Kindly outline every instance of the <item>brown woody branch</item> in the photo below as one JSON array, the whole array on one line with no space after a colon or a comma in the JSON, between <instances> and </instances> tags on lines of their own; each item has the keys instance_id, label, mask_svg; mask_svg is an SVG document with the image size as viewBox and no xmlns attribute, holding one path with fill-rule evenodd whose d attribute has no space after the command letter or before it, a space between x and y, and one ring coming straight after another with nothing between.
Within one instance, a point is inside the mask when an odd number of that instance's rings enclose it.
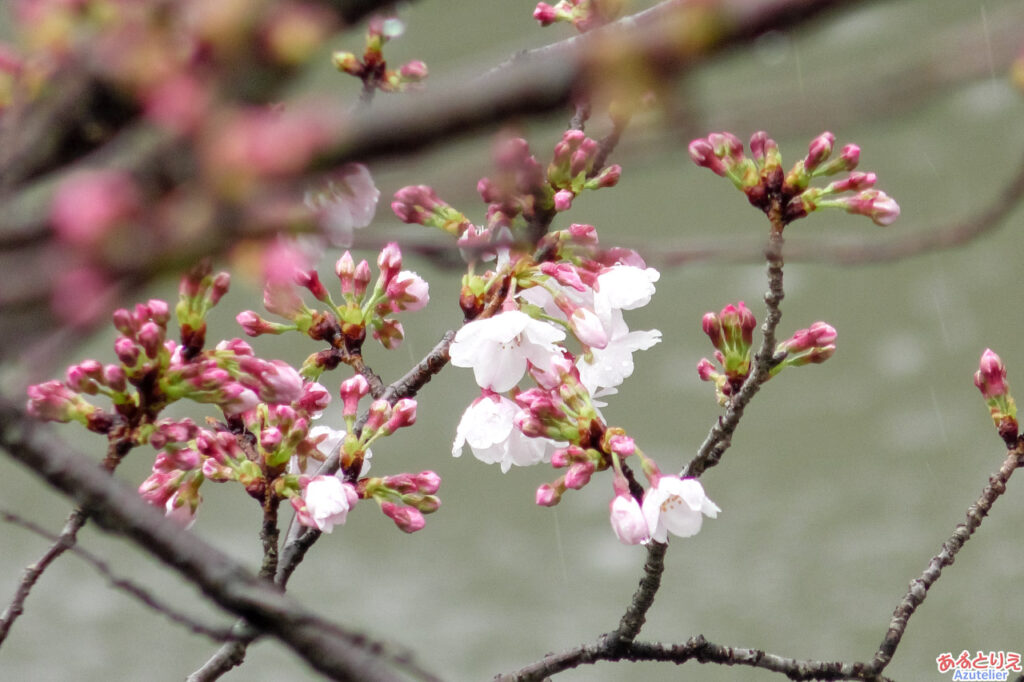
<instances>
[{"instance_id":1,"label":"brown woody branch","mask_svg":"<svg viewBox=\"0 0 1024 682\"><path fill-rule=\"evenodd\" d=\"M0 404L0 447L53 487L76 501L102 529L129 539L194 584L223 609L243 618L255 629L278 639L320 672L336 680L393 680L398 678L383 665L389 648L320 618L280 592L277 586L252 574L243 566L196 536L186 532L140 498L134 490L97 468L89 458L69 452L67 446L5 399Z\"/></svg>"}]
</instances>

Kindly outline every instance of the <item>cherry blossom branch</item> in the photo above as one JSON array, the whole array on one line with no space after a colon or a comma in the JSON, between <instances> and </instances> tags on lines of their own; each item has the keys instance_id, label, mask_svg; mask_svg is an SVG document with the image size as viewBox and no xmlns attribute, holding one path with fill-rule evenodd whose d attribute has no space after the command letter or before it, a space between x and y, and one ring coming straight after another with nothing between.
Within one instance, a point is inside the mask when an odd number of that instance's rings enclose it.
<instances>
[{"instance_id":1,"label":"cherry blossom branch","mask_svg":"<svg viewBox=\"0 0 1024 682\"><path fill-rule=\"evenodd\" d=\"M1008 480L1016 469L1024 465L1024 439L1019 439L1014 447L1008 449L1008 453L999 471L992 476L976 502L967 509L965 521L957 526L950 538L944 542L940 552L931 559L925 571L911 582L907 592L895 610L887 632L870 665L871 670L879 673L888 665L902 638L909 620L926 597L929 589L939 578L943 569L953 563L957 554L981 524L995 502L1005 491Z\"/></svg>"},{"instance_id":2,"label":"cherry blossom branch","mask_svg":"<svg viewBox=\"0 0 1024 682\"><path fill-rule=\"evenodd\" d=\"M276 586L253 575L243 566L199 538L183 531L138 496L135 491L99 469L86 457L68 452L66 446L4 399L0 404L0 446L37 476L79 503L104 530L126 537L194 584L223 609L242 617L255 628L280 640L316 669L335 680L395 680L395 675L384 667L385 662L400 664L408 657L390 655L390 647L370 640L362 634L350 632L317 616L280 592Z\"/></svg>"},{"instance_id":3,"label":"cherry blossom branch","mask_svg":"<svg viewBox=\"0 0 1024 682\"><path fill-rule=\"evenodd\" d=\"M998 498L1002 495L1013 472L1024 465L1024 438L1019 438L1010 449L999 471L992 475L977 501L968 508L965 522L960 523L922 574L911 582L907 592L897 607L881 645L870 662L815 661L789 658L757 650L720 645L709 642L701 635L692 637L683 644L670 645L640 642L616 638L630 620L635 624L624 632L637 634L643 618L632 620L628 611L617 631L603 637L596 644L583 646L558 654L553 654L510 675L498 677L504 681L538 680L564 670L599 661L661 661L679 664L689 661L758 667L781 673L794 680L869 680L883 682L891 680L881 674L895 654L909 621L945 568L953 563L957 554L981 524ZM630 611L638 606L645 611L657 588L655 572L660 575L662 557L654 557L655 544L645 570L645 579L654 582L653 587L645 590L643 581Z\"/></svg>"},{"instance_id":4,"label":"cherry blossom branch","mask_svg":"<svg viewBox=\"0 0 1024 682\"><path fill-rule=\"evenodd\" d=\"M109 564L92 553L77 545L64 545L63 535L54 535L36 524L11 512L5 510L0 512L0 517L5 521L19 526L64 548L90 564L99 573L109 581L112 587L123 590L151 609L165 616L171 621L184 626L192 632L220 641L230 640L236 637L230 628L211 627L198 622L164 602L143 587L124 577L120 577L110 568Z\"/></svg>"},{"instance_id":5,"label":"cherry blossom branch","mask_svg":"<svg viewBox=\"0 0 1024 682\"><path fill-rule=\"evenodd\" d=\"M456 75L416 97L396 99L385 109L357 113L347 125L342 139L319 155L311 171L332 168L352 160L366 160L396 153L406 154L517 115L545 113L564 106L590 69L601 65L593 63L603 51L603 40L610 36L623 39L619 49L634 49L639 57L651 60L666 75L686 70L726 48L745 42L767 31L790 29L820 16L825 11L862 4L865 0L776 0L752 4L743 0L722 0L701 6L705 21L683 22L679 13L688 11L688 2L668 0L655 7L617 21L601 29L520 54L477 79ZM54 185L54 178L48 177L23 191L36 196L36 201L18 202L21 210L6 212L0 223L0 234L9 234L13 226L44 226L47 202L38 200L38 195ZM180 144L155 144L149 153L127 158L125 169L180 167L183 154ZM280 73L267 94L276 92ZM211 216L211 225L216 225L224 216ZM717 26L718 31L708 35L706 26ZM680 46L700 46L696 49L683 50ZM162 135L164 142L171 143L170 136Z\"/></svg>"},{"instance_id":6,"label":"cherry blossom branch","mask_svg":"<svg viewBox=\"0 0 1024 682\"><path fill-rule=\"evenodd\" d=\"M954 220L936 228L905 233L893 238L859 243L840 242L817 239L787 243L786 256L790 262L826 263L848 266L892 262L931 252L961 247L993 231L1002 225L1009 216L1024 200L1024 155L1022 160L1012 177L993 200L980 210L973 210L971 218ZM738 263L755 262L763 259L763 247L752 241L738 244L736 238L725 241L704 241L683 245L659 242L659 250L646 249L640 244L631 244L642 251L653 251L649 261L662 267L671 267L700 262Z\"/></svg>"},{"instance_id":7,"label":"cherry blossom branch","mask_svg":"<svg viewBox=\"0 0 1024 682\"><path fill-rule=\"evenodd\" d=\"M549 654L542 659L513 673L495 677L497 682L528 682L544 679L559 672L601 660L618 660L622 653L629 650L645 621L646 613L652 605L664 570L664 559L668 544L653 542L648 545L648 553L644 568L644 575L617 629L600 637L593 645L583 645L558 654Z\"/></svg>"},{"instance_id":8,"label":"cherry blossom branch","mask_svg":"<svg viewBox=\"0 0 1024 682\"><path fill-rule=\"evenodd\" d=\"M378 396L393 404L400 399L414 397L421 388L449 362L448 350L455 335L455 331L448 331L428 354L404 375L381 391ZM239 621L233 630L237 636L236 641L227 642L216 651L204 665L189 676L189 682L211 682L243 662L248 644L255 640L259 633L243 621ZM274 581L284 589L292 574L302 561L306 553L322 534L318 529L301 526L293 521L287 539L281 550ZM339 452L333 452L318 469L318 474L336 472L339 465ZM422 670L416 670L417 677L424 680L434 680L433 676ZM356 425L363 425L368 415L364 414Z\"/></svg>"},{"instance_id":9,"label":"cherry blossom branch","mask_svg":"<svg viewBox=\"0 0 1024 682\"><path fill-rule=\"evenodd\" d=\"M664 571L664 560L668 545L652 541L647 545L647 557L644 567L644 574L634 595L616 630L605 637L608 646L612 649L631 644L640 631L646 619L646 614L653 604L656 593L660 587L661 577Z\"/></svg>"},{"instance_id":10,"label":"cherry blossom branch","mask_svg":"<svg viewBox=\"0 0 1024 682\"><path fill-rule=\"evenodd\" d=\"M709 642L700 634L687 640L684 644L668 645L653 643L634 642L620 658L613 660L644 661L661 661L679 664L693 660L703 663L714 663L731 666L737 665L764 669L783 674L791 680L871 680L875 682L893 682L890 678L879 676L868 671L866 664L857 662L851 663L794 659L755 649L726 646Z\"/></svg>"},{"instance_id":11,"label":"cherry blossom branch","mask_svg":"<svg viewBox=\"0 0 1024 682\"><path fill-rule=\"evenodd\" d=\"M541 114L564 107L593 69L605 68L606 38L616 40L615 54L630 53L653 66L661 76L677 75L728 48L753 39L770 30L788 30L817 18L828 11L864 3L864 0L777 0L755 3L744 0L719 0L697 6L681 0L668 0L649 9L618 20L599 29L539 48L521 53L475 79L459 76L436 84L424 95L397 101L386 110L366 112L357 116L341 141L320 158L323 166L422 149L510 117Z\"/></svg>"},{"instance_id":12,"label":"cherry blossom branch","mask_svg":"<svg viewBox=\"0 0 1024 682\"><path fill-rule=\"evenodd\" d=\"M753 359L752 370L740 389L731 399L727 411L714 423L697 454L683 470L681 476L698 478L706 469L716 465L731 444L731 439L747 405L769 376L772 367L776 344L775 333L782 316L780 305L784 297L782 248L784 243L781 230L773 230L763 256L768 260L768 289L764 297L767 308L765 320L762 326L762 342Z\"/></svg>"},{"instance_id":13,"label":"cherry blossom branch","mask_svg":"<svg viewBox=\"0 0 1024 682\"><path fill-rule=\"evenodd\" d=\"M50 564L66 551L74 548L78 532L86 523L89 515L86 510L79 508L70 513L59 536L53 538L54 542L36 562L26 568L18 587L9 605L0 616L0 646L4 642L13 624L24 611L24 603L40 577ZM123 458L134 445L128 440L118 439L110 441L107 455L104 460L103 467L107 472L113 472ZM44 531L39 534L49 537Z\"/></svg>"}]
</instances>

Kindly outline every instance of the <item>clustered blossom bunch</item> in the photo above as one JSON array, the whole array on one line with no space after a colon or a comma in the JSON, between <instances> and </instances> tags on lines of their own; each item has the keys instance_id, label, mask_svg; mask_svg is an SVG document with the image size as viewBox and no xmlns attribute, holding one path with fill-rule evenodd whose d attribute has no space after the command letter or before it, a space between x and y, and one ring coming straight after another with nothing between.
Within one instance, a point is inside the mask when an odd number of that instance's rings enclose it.
<instances>
[{"instance_id":1,"label":"clustered blossom bunch","mask_svg":"<svg viewBox=\"0 0 1024 682\"><path fill-rule=\"evenodd\" d=\"M714 383L719 404L725 407L751 374L753 331L756 326L756 318L741 300L737 305L728 304L717 315L712 312L706 313L702 320L702 326L716 350L714 356L721 371L707 358L702 358L697 365L698 374L701 380ZM786 367L822 363L835 353L836 330L830 325L819 320L808 328L796 331L789 339L777 344L767 378L775 376Z\"/></svg>"},{"instance_id":2,"label":"clustered blossom bunch","mask_svg":"<svg viewBox=\"0 0 1024 682\"><path fill-rule=\"evenodd\" d=\"M506 139L497 149L498 178L481 180L477 187L488 207L486 224L478 227L424 186L399 189L391 208L403 221L435 227L455 236L471 266L463 281L460 303L469 321L456 334L449 352L453 365L472 369L482 394L467 407L457 427L452 455L460 456L467 445L480 461L500 464L502 470L546 462L566 473L537 489L536 503L547 506L557 504L566 490L585 487L595 472L613 469L611 523L618 538L627 544L665 540L667 531L686 536L698 532L703 515L715 516L719 510L705 495L699 481L664 475L622 428L607 425L596 399L612 394L633 371L633 353L660 342L660 331L630 331L622 313L648 304L660 275L635 252L625 249L600 250L595 227L578 223L532 240L530 231L535 222L568 209L580 191L614 185L620 173L619 167L596 168L597 144L579 131L568 131L557 145L545 173L522 139ZM625 462L634 454L650 484L646 494ZM495 267L478 274L478 265L492 261Z\"/></svg>"},{"instance_id":3,"label":"clustered blossom bunch","mask_svg":"<svg viewBox=\"0 0 1024 682\"><path fill-rule=\"evenodd\" d=\"M439 476L429 471L368 479L371 443L415 422L416 401L374 399L356 436L358 403L371 392L368 381L359 373L340 384L346 431L313 425L331 402L328 389L281 361L260 359L247 343L236 337L204 351L207 314L228 289L228 274L211 275L207 266L184 278L175 312L181 332L181 343L168 339L169 305L157 299L113 314L119 335L113 344L120 364L105 365L90 359L69 367L66 382L52 381L29 387L28 411L38 418L55 421L79 421L89 429L135 445L148 444L158 450L151 474L138 489L143 498L187 524L192 523L201 500L199 489L204 482L239 482L262 506L288 499L301 523L329 533L360 499L374 499L400 529L411 533L424 527L423 514L438 510ZM353 268L348 252L341 260L341 285L349 307L334 307L348 322L306 308L295 292L268 292L267 300L295 304L286 309L296 313L292 325L268 323L252 313L239 314L239 320L250 335L300 330L316 338L331 338L349 353L361 344L367 324L392 331L379 337L385 343L400 339L400 325L383 317L391 312L422 307L427 298L425 282L400 270L401 254L391 245L380 255L381 274L362 311L352 301L363 296L370 277L366 261ZM218 406L224 420L202 428L191 419L159 418L162 409L179 399ZM295 279L325 302L331 300L314 272L297 271ZM336 452L339 464L336 473L319 473L320 465ZM315 378L336 362L312 363L305 370ZM113 407L106 412L85 397L103 394Z\"/></svg>"},{"instance_id":4,"label":"clustered blossom bunch","mask_svg":"<svg viewBox=\"0 0 1024 682\"><path fill-rule=\"evenodd\" d=\"M788 173L784 172L777 143L760 130L752 135L749 146L753 159L745 156L742 142L734 135L727 132L717 133L692 141L688 152L695 163L729 179L737 188L745 193L750 203L763 211L782 226L822 208L840 208L850 213L868 216L879 226L888 226L899 216L899 206L892 198L874 187L878 179L874 173L854 172L860 160L860 147L851 144L843 147L838 158L830 160L835 144L835 136L827 131L811 141L806 157L797 162ZM811 179L845 173L849 175L820 188L809 186Z\"/></svg>"},{"instance_id":5,"label":"clustered blossom bunch","mask_svg":"<svg viewBox=\"0 0 1024 682\"><path fill-rule=\"evenodd\" d=\"M357 264L348 250L335 262L335 273L340 282L341 302L337 303L321 281L315 269L295 268L291 270L292 280L269 281L264 291L264 304L268 311L289 321L285 323L271 322L250 309L241 313L236 318L248 336L299 331L318 341L327 341L334 349L311 355L302 368L303 377L316 378L326 369L333 369L345 355L360 352L368 328L375 339L388 349L398 348L404 336L402 324L391 316L396 313L419 311L429 302L429 284L414 272L402 269L402 252L396 243L388 243L377 258L378 274L371 288L372 271L365 258ZM300 297L297 287L305 288L320 302L328 307L324 310L309 308Z\"/></svg>"}]
</instances>

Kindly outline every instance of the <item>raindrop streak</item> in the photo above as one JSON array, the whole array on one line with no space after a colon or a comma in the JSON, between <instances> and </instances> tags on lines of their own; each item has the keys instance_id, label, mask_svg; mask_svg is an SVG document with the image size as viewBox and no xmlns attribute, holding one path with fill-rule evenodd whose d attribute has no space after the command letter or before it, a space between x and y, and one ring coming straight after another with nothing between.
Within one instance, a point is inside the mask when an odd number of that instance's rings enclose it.
<instances>
[{"instance_id":1,"label":"raindrop streak","mask_svg":"<svg viewBox=\"0 0 1024 682\"><path fill-rule=\"evenodd\" d=\"M986 53L990 72L990 77L994 87L998 81L994 64L994 60L991 42L991 34L987 18L987 12L983 3L980 7L981 21L987 49Z\"/></svg>"}]
</instances>

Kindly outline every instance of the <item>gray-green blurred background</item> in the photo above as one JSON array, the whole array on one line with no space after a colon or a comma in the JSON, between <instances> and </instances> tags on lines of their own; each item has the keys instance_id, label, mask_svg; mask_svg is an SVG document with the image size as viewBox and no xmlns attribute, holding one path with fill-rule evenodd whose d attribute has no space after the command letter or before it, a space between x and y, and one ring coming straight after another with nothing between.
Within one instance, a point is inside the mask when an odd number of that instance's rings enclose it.
<instances>
[{"instance_id":1,"label":"gray-green blurred background","mask_svg":"<svg viewBox=\"0 0 1024 682\"><path fill-rule=\"evenodd\" d=\"M910 579L920 574L1002 461L1003 449L971 378L983 349L993 347L1009 365L1010 381L1024 391L1024 344L1020 300L1024 209L1018 208L998 230L956 250L930 252L901 262L847 267L798 261L787 264L782 335L824 319L839 330L838 353L825 364L786 372L764 388L751 405L722 463L703 477L707 493L724 511L694 538L672 540L661 591L640 638L679 643L700 632L712 641L800 658L870 660ZM1024 5L1017 0L916 0L869 3L792 34L766 36L753 48L721 57L672 90L692 129L647 116L629 130L613 159L625 168L618 187L582 196L562 222L593 222L605 244L628 243L658 263L669 249L732 239L748 248L767 225L728 182L692 165L685 150L690 136L728 128L744 138L762 127L778 139L787 166L804 154L808 140L826 129L862 147L862 164L902 206L902 218L884 231L866 219L830 212L792 224L787 235L794 243L826 237L868 242L974 218L1016 171L1024 148L1024 96L1009 85L1006 56L1024 42ZM456 421L476 392L470 371L449 368L422 391L417 426L374 446L375 473L435 469L443 476L443 506L423 531L408 537L367 503L316 545L291 582L291 593L329 619L412 648L421 664L448 680L488 679L613 629L636 586L646 552L618 544L608 525L609 477L601 476L551 510L533 505L535 486L556 476L547 466L508 472L450 452ZM145 609L71 555L47 570L0 653L0 680L183 680L216 646ZM636 372L604 411L669 471L687 463L719 413L711 387L698 381L694 364L711 350L699 327L702 313L742 299L763 317L764 266L708 262L664 268L653 304L626 317L634 329L660 328L664 342L636 358ZM899 680L939 679L934 660L941 652L1024 650L1024 481L1016 481L919 610L887 674ZM537 28L530 0L442 3L425 0L402 10L408 33L387 47L390 60L425 59L434 77L494 65L516 51L571 35L566 27ZM484 218L474 183L490 170L490 134L467 138L400 163L372 166L383 196L372 231L398 238L411 232L387 210L392 193L406 184L428 184L475 220ZM409 255L405 264L430 280L432 301L424 312L403 317L408 339L396 353L367 344L367 361L391 380L462 320L456 302L459 275ZM239 487L207 484L195 532L257 568L260 512ZM190 588L130 545L89 528L80 535L83 546L108 558L116 570L208 621L230 622L203 604ZM781 680L767 671L690 664L594 665L558 677L567 680ZM19 466L0 461L0 505L58 530L69 505ZM260 642L228 680L307 680L317 676L275 642ZM0 524L0 601L6 602L24 569L49 543L15 527ZM214 314L215 334L236 335L234 312L259 306L259 297L238 277L233 291ZM543 121L519 121L542 160L569 120L567 112ZM300 360L317 348L293 336L255 342L268 356ZM107 334L68 349L68 358L113 359ZM148 474L152 454L141 450L130 455L118 475L135 485ZM307 86L351 92L343 77L324 69ZM62 430L77 447L100 453L104 443L69 426ZM141 295L173 297L175 282L166 282ZM355 32L333 48L362 49ZM339 253L330 252L320 264L327 274ZM325 381L336 392L341 371ZM60 374L50 367L36 381Z\"/></svg>"}]
</instances>

